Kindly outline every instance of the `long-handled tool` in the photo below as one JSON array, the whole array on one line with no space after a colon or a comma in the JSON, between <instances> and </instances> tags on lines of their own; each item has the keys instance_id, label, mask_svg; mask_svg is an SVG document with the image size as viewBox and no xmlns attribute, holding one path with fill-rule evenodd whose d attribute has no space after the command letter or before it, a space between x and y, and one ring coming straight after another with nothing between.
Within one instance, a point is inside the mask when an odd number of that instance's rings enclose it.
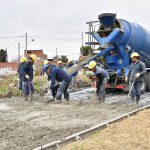
<instances>
[{"instance_id":1,"label":"long-handled tool","mask_svg":"<svg viewBox=\"0 0 150 150\"><path fill-rule=\"evenodd\" d=\"M31 85L31 81L28 81L29 92L28 101L31 102L32 102L32 96Z\"/></svg>"},{"instance_id":2,"label":"long-handled tool","mask_svg":"<svg viewBox=\"0 0 150 150\"><path fill-rule=\"evenodd\" d=\"M129 96L131 96L131 92L133 88L135 81L135 77L134 79L129 90L128 96L128 100L129 102L131 97Z\"/></svg>"}]
</instances>

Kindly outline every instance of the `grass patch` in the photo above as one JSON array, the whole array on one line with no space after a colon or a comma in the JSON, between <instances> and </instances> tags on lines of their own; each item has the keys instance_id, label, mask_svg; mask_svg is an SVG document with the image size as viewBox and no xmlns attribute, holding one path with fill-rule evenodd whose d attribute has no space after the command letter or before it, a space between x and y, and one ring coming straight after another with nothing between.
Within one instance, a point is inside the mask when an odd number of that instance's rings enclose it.
<instances>
[{"instance_id":1,"label":"grass patch","mask_svg":"<svg viewBox=\"0 0 150 150\"><path fill-rule=\"evenodd\" d=\"M2 87L0 87L0 94L5 94L6 92L6 88Z\"/></svg>"}]
</instances>

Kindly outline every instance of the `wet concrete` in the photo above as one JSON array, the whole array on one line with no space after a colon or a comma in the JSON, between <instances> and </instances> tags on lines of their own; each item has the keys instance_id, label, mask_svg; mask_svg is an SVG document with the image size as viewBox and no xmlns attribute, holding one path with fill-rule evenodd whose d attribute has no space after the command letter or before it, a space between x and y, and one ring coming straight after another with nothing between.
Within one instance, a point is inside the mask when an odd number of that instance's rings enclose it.
<instances>
[{"instance_id":1,"label":"wet concrete","mask_svg":"<svg viewBox=\"0 0 150 150\"><path fill-rule=\"evenodd\" d=\"M5 103L0 103L0 111L6 111L10 109L12 108L10 107Z\"/></svg>"},{"instance_id":2,"label":"wet concrete","mask_svg":"<svg viewBox=\"0 0 150 150\"><path fill-rule=\"evenodd\" d=\"M33 103L25 102L22 97L16 97L10 98L0 99L0 150L8 149L9 150L26 150L38 147L39 146L62 138L83 130L113 118L134 110L140 107L139 105L130 106L126 104L126 97L123 93L119 94L115 93L107 94L106 103L98 103L94 100L94 96L93 89L89 88L77 92L70 93L70 97L71 101L68 103L64 102L60 104L51 103L45 104L44 101L44 97L36 95L35 94ZM143 104L143 101L150 101L150 98L147 92L143 97L141 101Z\"/></svg>"}]
</instances>

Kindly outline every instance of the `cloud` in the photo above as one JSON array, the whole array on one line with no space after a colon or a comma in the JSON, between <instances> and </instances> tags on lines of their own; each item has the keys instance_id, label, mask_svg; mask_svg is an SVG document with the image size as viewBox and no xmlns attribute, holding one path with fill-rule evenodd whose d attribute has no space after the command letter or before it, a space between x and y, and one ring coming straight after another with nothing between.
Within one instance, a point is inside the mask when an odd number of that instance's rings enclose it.
<instances>
[{"instance_id":1,"label":"cloud","mask_svg":"<svg viewBox=\"0 0 150 150\"><path fill-rule=\"evenodd\" d=\"M21 36L28 32L29 39L27 40L31 43L27 46L31 49L39 48L39 49L43 48L48 55L54 55L56 47L58 47L58 52L69 55L78 56L79 51L81 44L81 32L85 32L88 30L88 26L86 25L86 21L97 20L97 16L101 13L108 12L117 13L117 18L122 18L131 21L139 23L146 28L150 28L149 17L148 11L150 7L150 2L147 0L100 0L39 0L0 0L1 4L0 7L0 18L1 22L0 27L0 37L6 36ZM25 39L22 37L18 37L16 38L1 38L0 42L0 46L8 46L7 48L12 50L17 44L19 42L21 43L22 53L24 48L25 43ZM30 42L33 37L35 38L35 42ZM16 51L16 48L13 49ZM13 46L11 48L9 46Z\"/></svg>"}]
</instances>

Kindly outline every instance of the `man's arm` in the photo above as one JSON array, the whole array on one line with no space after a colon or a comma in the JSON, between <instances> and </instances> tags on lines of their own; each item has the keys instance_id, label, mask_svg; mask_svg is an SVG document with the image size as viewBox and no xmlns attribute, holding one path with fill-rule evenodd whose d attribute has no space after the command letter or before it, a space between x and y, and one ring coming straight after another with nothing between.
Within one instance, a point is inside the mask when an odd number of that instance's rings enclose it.
<instances>
[{"instance_id":1,"label":"man's arm","mask_svg":"<svg viewBox=\"0 0 150 150\"><path fill-rule=\"evenodd\" d=\"M55 84L56 74L56 70L54 68L51 73L51 80L50 78L51 82L51 87L50 85L51 92L53 89Z\"/></svg>"},{"instance_id":2,"label":"man's arm","mask_svg":"<svg viewBox=\"0 0 150 150\"><path fill-rule=\"evenodd\" d=\"M146 67L144 63L142 61L141 66L141 70L140 75L145 75L146 73Z\"/></svg>"}]
</instances>

